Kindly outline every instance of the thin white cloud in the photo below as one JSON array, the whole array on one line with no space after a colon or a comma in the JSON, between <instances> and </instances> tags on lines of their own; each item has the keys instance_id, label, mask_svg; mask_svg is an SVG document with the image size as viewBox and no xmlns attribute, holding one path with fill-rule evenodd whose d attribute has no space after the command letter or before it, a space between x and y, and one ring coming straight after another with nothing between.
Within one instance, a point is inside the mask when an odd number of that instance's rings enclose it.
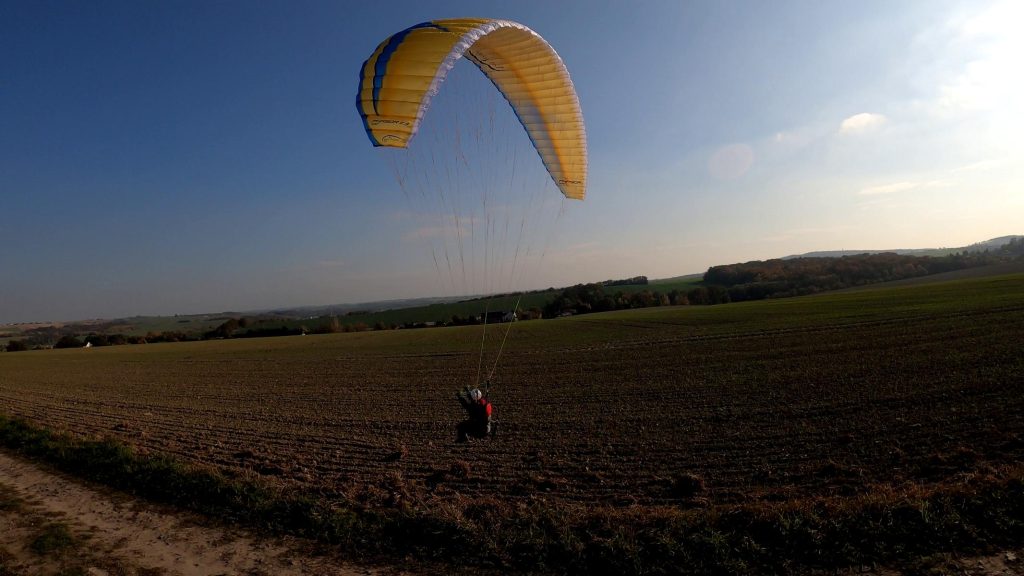
<instances>
[{"instance_id":1,"label":"thin white cloud","mask_svg":"<svg viewBox=\"0 0 1024 576\"><path fill-rule=\"evenodd\" d=\"M912 182L898 182L894 183L863 188L858 193L862 195L872 195L889 194L901 192L917 188L920 184Z\"/></svg>"},{"instance_id":2,"label":"thin white cloud","mask_svg":"<svg viewBox=\"0 0 1024 576\"><path fill-rule=\"evenodd\" d=\"M461 237L465 242L473 236L474 231L481 231L481 219L472 215L456 216L450 214L432 213L409 213L395 212L391 215L397 219L413 221L416 226L402 233L402 240L406 242L416 242L436 238L454 241Z\"/></svg>"},{"instance_id":3,"label":"thin white cloud","mask_svg":"<svg viewBox=\"0 0 1024 576\"><path fill-rule=\"evenodd\" d=\"M865 133L877 129L887 122L887 118L881 114L864 112L848 117L841 122L839 130L840 134L856 134Z\"/></svg>"},{"instance_id":4,"label":"thin white cloud","mask_svg":"<svg viewBox=\"0 0 1024 576\"><path fill-rule=\"evenodd\" d=\"M557 254L561 256L580 256L586 254L592 254L605 251L606 249L600 242L586 242L574 244L552 251L553 254Z\"/></svg>"},{"instance_id":5,"label":"thin white cloud","mask_svg":"<svg viewBox=\"0 0 1024 576\"><path fill-rule=\"evenodd\" d=\"M901 199L897 196L895 197L887 195L878 195L868 197L858 204L857 209L862 211L873 212L882 209L888 211L911 210L921 207L918 204Z\"/></svg>"},{"instance_id":6,"label":"thin white cloud","mask_svg":"<svg viewBox=\"0 0 1024 576\"><path fill-rule=\"evenodd\" d=\"M806 235L830 233L841 232L856 229L856 226L845 224L840 224L838 225L823 227L818 227L796 228L788 230L786 233L796 235Z\"/></svg>"},{"instance_id":7,"label":"thin white cloud","mask_svg":"<svg viewBox=\"0 0 1024 576\"><path fill-rule=\"evenodd\" d=\"M788 241L809 236L820 236L818 237L833 235L858 229L856 226L845 224L823 227L816 227L794 228L783 231L777 234L762 237L757 241L762 242L779 242Z\"/></svg>"},{"instance_id":8,"label":"thin white cloud","mask_svg":"<svg viewBox=\"0 0 1024 576\"><path fill-rule=\"evenodd\" d=\"M708 169L711 175L719 179L728 180L736 179L744 175L754 162L754 151L750 146L744 143L739 143L722 147L713 154L708 163Z\"/></svg>"},{"instance_id":9,"label":"thin white cloud","mask_svg":"<svg viewBox=\"0 0 1024 576\"><path fill-rule=\"evenodd\" d=\"M904 181L862 188L858 193L862 195L872 196L877 195L884 195L898 193L916 189L942 187L949 186L948 182L941 180L931 180L927 181Z\"/></svg>"},{"instance_id":10,"label":"thin white cloud","mask_svg":"<svg viewBox=\"0 0 1024 576\"><path fill-rule=\"evenodd\" d=\"M952 169L951 172L955 173L968 172L976 172L988 170L998 167L1001 163L1001 161L993 159L988 159L975 162Z\"/></svg>"},{"instance_id":11,"label":"thin white cloud","mask_svg":"<svg viewBox=\"0 0 1024 576\"><path fill-rule=\"evenodd\" d=\"M805 126L786 130L782 130L775 133L771 138L771 143L775 149L788 150L795 150L804 147L821 136L812 128Z\"/></svg>"}]
</instances>

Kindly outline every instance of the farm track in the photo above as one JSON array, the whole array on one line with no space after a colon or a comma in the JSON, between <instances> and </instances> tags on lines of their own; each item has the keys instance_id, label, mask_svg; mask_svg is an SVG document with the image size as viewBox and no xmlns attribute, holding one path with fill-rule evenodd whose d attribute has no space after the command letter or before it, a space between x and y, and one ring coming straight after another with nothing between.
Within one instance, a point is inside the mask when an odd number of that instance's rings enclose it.
<instances>
[{"instance_id":1,"label":"farm track","mask_svg":"<svg viewBox=\"0 0 1024 576\"><path fill-rule=\"evenodd\" d=\"M688 473L704 480L700 503L716 504L864 493L883 485L934 484L1024 458L1024 353L1018 342L1024 321L1024 276L996 285L980 284L946 294L935 288L904 289L898 296L926 295L919 310L885 311L895 297L887 293L872 305L870 292L751 305L749 320L716 322L713 311L681 309L583 317L516 328L492 393L501 424L498 438L466 445L453 444L453 425L462 417L451 395L476 371L476 353L448 349L444 336L474 333L436 330L428 336L388 333L7 354L0 356L0 411L82 436L110 436L146 450L335 497L384 506L398 493L434 504L467 497L617 506L694 504L691 493L679 490L675 480ZM868 304L839 319L821 315L830 308L866 300ZM758 310L780 311L770 321L757 319Z\"/></svg>"}]
</instances>

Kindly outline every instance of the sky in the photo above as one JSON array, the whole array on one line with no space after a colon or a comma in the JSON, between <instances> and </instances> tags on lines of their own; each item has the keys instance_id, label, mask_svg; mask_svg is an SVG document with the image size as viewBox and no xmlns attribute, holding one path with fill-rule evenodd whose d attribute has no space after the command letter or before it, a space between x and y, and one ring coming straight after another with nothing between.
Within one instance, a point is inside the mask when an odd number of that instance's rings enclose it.
<instances>
[{"instance_id":1,"label":"sky","mask_svg":"<svg viewBox=\"0 0 1024 576\"><path fill-rule=\"evenodd\" d=\"M0 323L235 311L445 295L450 291L425 244L400 222L410 206L380 150L370 146L354 104L360 66L382 39L410 25L436 18L475 16L511 19L531 27L555 48L571 73L586 121L589 163L587 199L567 206L529 281L537 288L641 275L656 279L701 272L710 266L821 250L953 247L1024 231L1024 77L1017 62L1024 51L1024 4L1015 1L715 2L487 2L165 1L0 1Z\"/></svg>"}]
</instances>

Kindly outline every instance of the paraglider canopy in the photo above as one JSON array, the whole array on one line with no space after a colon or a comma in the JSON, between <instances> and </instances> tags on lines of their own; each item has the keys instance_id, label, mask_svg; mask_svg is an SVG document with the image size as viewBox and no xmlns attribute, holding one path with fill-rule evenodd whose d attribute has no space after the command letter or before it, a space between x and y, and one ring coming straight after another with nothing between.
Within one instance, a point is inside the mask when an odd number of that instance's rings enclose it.
<instances>
[{"instance_id":1,"label":"paraglider canopy","mask_svg":"<svg viewBox=\"0 0 1024 576\"><path fill-rule=\"evenodd\" d=\"M544 39L524 25L507 20L462 18L429 21L409 27L384 40L364 63L361 71L357 105L368 136L375 146L406 147L415 135L432 97L436 95L449 71L462 56L466 56L488 77L509 103L528 134L549 175L563 194L570 199L583 199L586 193L587 157L585 129L578 99L567 70L560 57Z\"/></svg>"}]
</instances>

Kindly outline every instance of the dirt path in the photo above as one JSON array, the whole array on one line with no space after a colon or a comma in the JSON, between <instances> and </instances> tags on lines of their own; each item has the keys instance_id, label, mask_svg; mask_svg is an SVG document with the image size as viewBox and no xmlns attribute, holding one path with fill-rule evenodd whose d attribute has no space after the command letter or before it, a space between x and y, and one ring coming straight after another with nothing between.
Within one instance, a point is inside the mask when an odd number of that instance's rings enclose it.
<instances>
[{"instance_id":1,"label":"dirt path","mask_svg":"<svg viewBox=\"0 0 1024 576\"><path fill-rule=\"evenodd\" d=\"M283 539L267 539L242 530L205 525L194 515L136 501L125 495L101 492L64 476L0 452L0 575L74 573L96 576L139 576L280 575L284 576L315 575L349 576L378 574L377 570L338 565L337 560L303 554L300 542Z\"/></svg>"}]
</instances>

